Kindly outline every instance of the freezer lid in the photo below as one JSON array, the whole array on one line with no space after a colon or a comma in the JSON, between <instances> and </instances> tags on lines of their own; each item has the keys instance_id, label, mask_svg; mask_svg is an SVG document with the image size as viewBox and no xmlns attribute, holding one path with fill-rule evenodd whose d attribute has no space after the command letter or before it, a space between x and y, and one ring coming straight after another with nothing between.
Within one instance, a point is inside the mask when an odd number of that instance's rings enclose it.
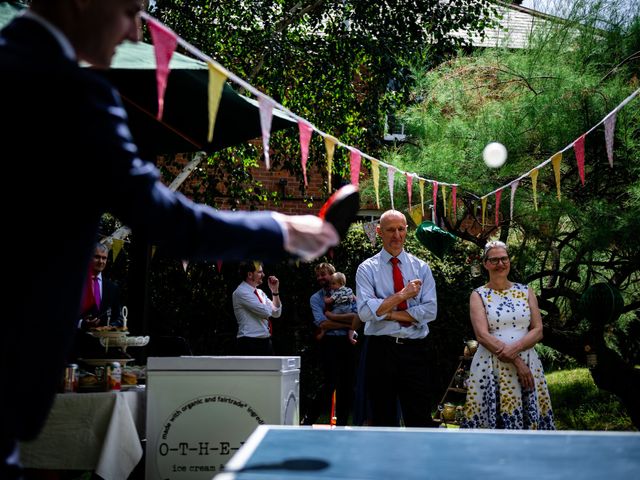
<instances>
[{"instance_id":1,"label":"freezer lid","mask_svg":"<svg viewBox=\"0 0 640 480\"><path fill-rule=\"evenodd\" d=\"M275 356L255 357L233 356L182 356L180 357L149 357L147 360L147 371L267 371L272 371L283 372L300 370L300 356L295 356L281 357Z\"/></svg>"}]
</instances>

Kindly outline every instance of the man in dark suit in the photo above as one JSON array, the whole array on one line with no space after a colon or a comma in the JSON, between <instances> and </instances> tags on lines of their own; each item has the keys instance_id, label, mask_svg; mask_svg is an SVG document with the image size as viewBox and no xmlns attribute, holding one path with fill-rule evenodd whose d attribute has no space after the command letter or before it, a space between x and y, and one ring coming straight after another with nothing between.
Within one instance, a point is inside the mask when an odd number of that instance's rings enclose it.
<instances>
[{"instance_id":1,"label":"man in dark suit","mask_svg":"<svg viewBox=\"0 0 640 480\"><path fill-rule=\"evenodd\" d=\"M5 297L0 376L7 385L0 396L2 435L0 439L0 479L21 478L17 441L33 439L42 428L54 398L73 339L79 316L83 289L101 215L108 211L149 240L179 258L240 260L244 258L272 258L289 254L305 259L315 258L340 241L331 224L312 216L288 216L271 212L222 212L191 201L161 184L157 168L141 159L128 127L125 109L116 91L103 77L79 65L80 59L100 68L108 68L117 45L126 40L137 41L143 0L33 0L27 13L15 19L0 32L0 91L6 93L0 111L4 118L1 155L4 182L20 182L21 190L17 196L2 188L2 218L13 234L3 236L3 275L10 280Z\"/></svg>"},{"instance_id":2,"label":"man in dark suit","mask_svg":"<svg viewBox=\"0 0 640 480\"><path fill-rule=\"evenodd\" d=\"M101 326L108 325L123 326L120 301L120 293L119 286L105 277L103 273L106 267L108 258L108 246L98 242L95 247L93 256L91 260L90 272L85 290L80 321L78 327L83 330L89 330Z\"/></svg>"},{"instance_id":3,"label":"man in dark suit","mask_svg":"<svg viewBox=\"0 0 640 480\"><path fill-rule=\"evenodd\" d=\"M109 325L123 327L123 320L120 299L120 290L118 285L106 278L103 274L107 264L109 247L101 243L97 242L95 246L94 253L90 263L89 274L85 285L80 317L75 345L70 361L75 362L83 358L104 358L99 355L104 355L104 348L100 347L97 339L86 333L94 328ZM119 352L119 355L126 356L125 352Z\"/></svg>"}]
</instances>

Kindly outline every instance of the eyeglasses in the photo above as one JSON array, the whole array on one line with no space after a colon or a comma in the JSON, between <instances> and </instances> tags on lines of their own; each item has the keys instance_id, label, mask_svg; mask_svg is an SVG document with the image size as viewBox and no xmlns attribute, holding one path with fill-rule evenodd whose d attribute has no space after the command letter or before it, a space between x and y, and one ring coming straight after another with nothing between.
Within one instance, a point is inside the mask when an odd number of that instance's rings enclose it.
<instances>
[{"instance_id":1,"label":"eyeglasses","mask_svg":"<svg viewBox=\"0 0 640 480\"><path fill-rule=\"evenodd\" d=\"M499 261L506 265L510 262L510 260L508 256L505 256L501 257L490 257L485 260L493 265L498 265Z\"/></svg>"}]
</instances>

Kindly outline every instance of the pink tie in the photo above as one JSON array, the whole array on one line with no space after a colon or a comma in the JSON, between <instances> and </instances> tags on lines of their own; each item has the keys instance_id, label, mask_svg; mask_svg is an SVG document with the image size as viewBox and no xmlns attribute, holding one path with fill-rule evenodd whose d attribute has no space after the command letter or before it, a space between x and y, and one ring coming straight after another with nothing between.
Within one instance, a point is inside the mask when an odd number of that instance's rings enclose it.
<instances>
[{"instance_id":1,"label":"pink tie","mask_svg":"<svg viewBox=\"0 0 640 480\"><path fill-rule=\"evenodd\" d=\"M260 303L264 303L257 290L258 289L254 289L254 293L257 297L260 302ZM268 321L268 325L269 333L271 336L272 332L272 324L270 319Z\"/></svg>"},{"instance_id":2,"label":"pink tie","mask_svg":"<svg viewBox=\"0 0 640 480\"><path fill-rule=\"evenodd\" d=\"M100 287L100 283L98 277L94 275L93 280L93 291L95 303L98 310L100 309L101 299Z\"/></svg>"}]
</instances>

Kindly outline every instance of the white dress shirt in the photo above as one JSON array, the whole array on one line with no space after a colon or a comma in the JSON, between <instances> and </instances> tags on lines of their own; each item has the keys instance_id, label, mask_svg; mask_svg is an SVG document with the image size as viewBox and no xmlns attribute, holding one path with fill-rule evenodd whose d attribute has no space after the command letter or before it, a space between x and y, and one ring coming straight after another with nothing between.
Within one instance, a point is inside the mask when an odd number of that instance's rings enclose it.
<instances>
[{"instance_id":1,"label":"white dress shirt","mask_svg":"<svg viewBox=\"0 0 640 480\"><path fill-rule=\"evenodd\" d=\"M236 289L233 293L232 298L233 308L238 324L238 330L237 337L270 338L269 327L269 317L277 318L281 316L282 310L282 306L276 307L263 291L255 288L244 280ZM259 295L262 302L257 298L255 291Z\"/></svg>"}]
</instances>

